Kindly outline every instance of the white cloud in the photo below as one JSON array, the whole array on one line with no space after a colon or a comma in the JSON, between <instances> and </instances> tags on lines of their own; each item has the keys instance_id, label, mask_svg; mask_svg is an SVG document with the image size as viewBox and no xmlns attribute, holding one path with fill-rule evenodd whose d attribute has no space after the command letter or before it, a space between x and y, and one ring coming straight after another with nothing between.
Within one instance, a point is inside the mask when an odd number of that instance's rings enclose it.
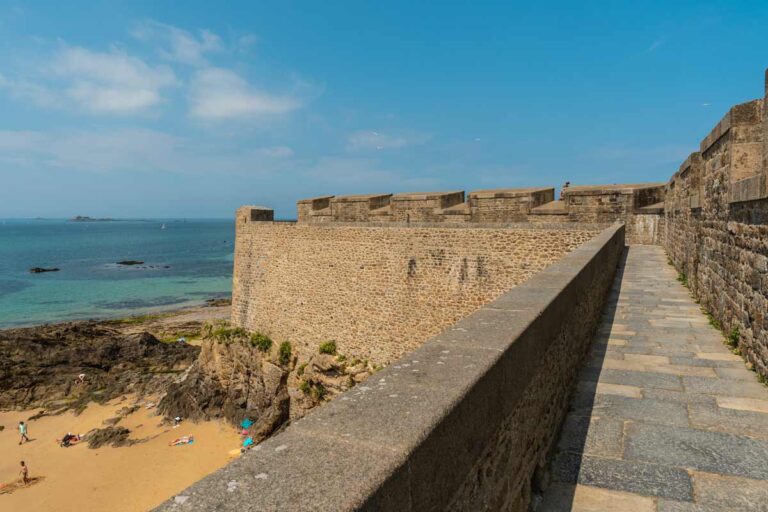
<instances>
[{"instance_id":1,"label":"white cloud","mask_svg":"<svg viewBox=\"0 0 768 512\"><path fill-rule=\"evenodd\" d=\"M211 31L203 29L196 35L174 26L165 24L152 20L141 22L132 33L139 41L158 45L158 51L162 57L168 60L175 61L197 66L206 64L205 54L222 50L221 38Z\"/></svg>"},{"instance_id":2,"label":"white cloud","mask_svg":"<svg viewBox=\"0 0 768 512\"><path fill-rule=\"evenodd\" d=\"M88 111L95 113L128 114L144 111L158 104L163 100L162 90L178 84L176 77L172 70L164 66L150 66L140 59L118 51L104 52L96 52L80 47L66 47L56 57L52 66L53 73L65 82L64 91L65 96L76 105Z\"/></svg>"},{"instance_id":3,"label":"white cloud","mask_svg":"<svg viewBox=\"0 0 768 512\"><path fill-rule=\"evenodd\" d=\"M256 89L250 85L239 75L229 70L220 68L207 68L198 71L193 78L190 88L191 115L198 118L209 119L254 118L287 113L301 106L299 101L290 97L278 96Z\"/></svg>"},{"instance_id":4,"label":"white cloud","mask_svg":"<svg viewBox=\"0 0 768 512\"><path fill-rule=\"evenodd\" d=\"M400 135L396 136L386 134L375 131L359 131L352 134L348 137L348 147L352 150L369 150L373 149L377 150L394 149L410 146L425 144L429 138L429 136L421 134Z\"/></svg>"},{"instance_id":5,"label":"white cloud","mask_svg":"<svg viewBox=\"0 0 768 512\"><path fill-rule=\"evenodd\" d=\"M293 156L292 150L285 146L264 147L237 149L212 143L203 144L156 130L142 129L121 129L97 131L0 131L0 162L37 168L53 168L65 171L73 171L105 173L114 172L137 172L214 173L273 172L287 159Z\"/></svg>"}]
</instances>

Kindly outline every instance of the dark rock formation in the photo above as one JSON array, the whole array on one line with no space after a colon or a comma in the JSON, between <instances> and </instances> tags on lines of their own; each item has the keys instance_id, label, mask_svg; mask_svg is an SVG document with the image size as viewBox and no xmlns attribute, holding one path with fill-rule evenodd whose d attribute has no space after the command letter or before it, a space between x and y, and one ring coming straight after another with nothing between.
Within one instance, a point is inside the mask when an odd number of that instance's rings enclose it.
<instances>
[{"instance_id":1,"label":"dark rock formation","mask_svg":"<svg viewBox=\"0 0 768 512\"><path fill-rule=\"evenodd\" d=\"M95 429L89 432L84 436L84 440L88 442L88 447L92 449L96 449L106 445L110 445L114 447L129 446L135 442L129 440L130 430L124 427L114 426L110 426L102 429Z\"/></svg>"},{"instance_id":2,"label":"dark rock formation","mask_svg":"<svg viewBox=\"0 0 768 512\"><path fill-rule=\"evenodd\" d=\"M135 260L121 260L123 261L119 261L115 264L127 266L139 265L143 265L144 263L143 261Z\"/></svg>"},{"instance_id":3,"label":"dark rock formation","mask_svg":"<svg viewBox=\"0 0 768 512\"><path fill-rule=\"evenodd\" d=\"M91 322L70 323L0 331L0 410L23 409L42 407L49 409L82 408L90 401L104 402L129 392L141 395L147 392L158 393L180 373L187 369L197 356L199 348L185 344L164 344L148 333L124 334L104 324ZM79 383L79 374L85 374L85 378Z\"/></svg>"},{"instance_id":4,"label":"dark rock formation","mask_svg":"<svg viewBox=\"0 0 768 512\"><path fill-rule=\"evenodd\" d=\"M33 267L29 269L30 274L31 273L38 273L53 272L57 272L61 270L58 268L47 268L37 267Z\"/></svg>"},{"instance_id":5,"label":"dark rock formation","mask_svg":"<svg viewBox=\"0 0 768 512\"><path fill-rule=\"evenodd\" d=\"M267 353L261 352L246 339L225 342L208 339L203 344L198 360L182 379L168 388L167 394L158 405L158 410L169 418L177 416L194 420L221 417L236 425L246 418L253 420L254 424L250 429L251 435L257 443L285 424L289 417L290 400L287 387L287 382L291 364L282 366Z\"/></svg>"}]
</instances>

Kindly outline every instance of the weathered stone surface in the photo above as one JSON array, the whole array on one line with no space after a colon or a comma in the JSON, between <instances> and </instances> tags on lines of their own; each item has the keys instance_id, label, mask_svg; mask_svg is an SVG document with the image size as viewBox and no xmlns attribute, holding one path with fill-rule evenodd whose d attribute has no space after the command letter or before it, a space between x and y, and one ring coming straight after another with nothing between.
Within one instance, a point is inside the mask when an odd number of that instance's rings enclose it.
<instances>
[{"instance_id":1,"label":"weathered stone surface","mask_svg":"<svg viewBox=\"0 0 768 512\"><path fill-rule=\"evenodd\" d=\"M638 461L657 462L667 465L689 467L701 471L768 480L768 442L749 438L688 428L673 427L641 423L634 423L626 426L625 459Z\"/></svg>"},{"instance_id":2,"label":"weathered stone surface","mask_svg":"<svg viewBox=\"0 0 768 512\"><path fill-rule=\"evenodd\" d=\"M552 477L555 482L586 485L650 496L657 496L686 501L693 501L693 488L690 476L684 469L655 464L633 462L596 457L569 452L563 452L557 455L553 464Z\"/></svg>"},{"instance_id":3,"label":"weathered stone surface","mask_svg":"<svg viewBox=\"0 0 768 512\"><path fill-rule=\"evenodd\" d=\"M536 509L545 512L566 512L572 510L582 512L655 512L656 508L652 498L629 493L582 485L568 485L560 484L552 487Z\"/></svg>"},{"instance_id":4,"label":"weathered stone surface","mask_svg":"<svg viewBox=\"0 0 768 512\"><path fill-rule=\"evenodd\" d=\"M238 217L233 286L233 322L240 327L269 334L276 341L290 340L303 359L315 354L320 343L335 339L340 354L381 364L394 360L454 323L518 285L596 235L599 228L573 224L566 228L485 226L471 227L436 225L423 227L355 225L252 222L246 217Z\"/></svg>"}]
</instances>

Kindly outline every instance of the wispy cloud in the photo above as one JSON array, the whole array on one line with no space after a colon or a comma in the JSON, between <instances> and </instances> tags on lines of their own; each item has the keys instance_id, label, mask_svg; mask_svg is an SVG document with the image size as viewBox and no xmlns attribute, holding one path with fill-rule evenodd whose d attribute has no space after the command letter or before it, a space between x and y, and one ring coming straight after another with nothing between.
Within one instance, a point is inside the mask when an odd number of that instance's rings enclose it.
<instances>
[{"instance_id":1,"label":"wispy cloud","mask_svg":"<svg viewBox=\"0 0 768 512\"><path fill-rule=\"evenodd\" d=\"M348 140L348 148L352 150L381 150L402 148L407 146L420 145L426 143L430 138L428 135L420 134L390 135L376 131L359 131L349 135Z\"/></svg>"},{"instance_id":2,"label":"wispy cloud","mask_svg":"<svg viewBox=\"0 0 768 512\"><path fill-rule=\"evenodd\" d=\"M655 51L660 47L666 43L667 39L667 38L663 36L656 39L645 49L645 53L650 53Z\"/></svg>"},{"instance_id":3,"label":"wispy cloud","mask_svg":"<svg viewBox=\"0 0 768 512\"><path fill-rule=\"evenodd\" d=\"M207 68L199 71L195 74L190 87L191 116L210 120L238 118L256 118L287 113L300 107L301 103L298 99L288 96L275 95L251 86L248 82L239 75L229 70L221 68Z\"/></svg>"},{"instance_id":4,"label":"wispy cloud","mask_svg":"<svg viewBox=\"0 0 768 512\"><path fill-rule=\"evenodd\" d=\"M58 102L55 92L42 85L23 79L12 80L0 75L0 90L6 90L13 99L34 104L39 107L55 107Z\"/></svg>"},{"instance_id":5,"label":"wispy cloud","mask_svg":"<svg viewBox=\"0 0 768 512\"><path fill-rule=\"evenodd\" d=\"M152 20L146 20L136 26L132 33L136 39L149 44L156 45L157 51L163 58L168 60L197 66L206 64L205 54L222 51L221 38L216 34L204 28L195 34L177 27Z\"/></svg>"},{"instance_id":6,"label":"wispy cloud","mask_svg":"<svg viewBox=\"0 0 768 512\"><path fill-rule=\"evenodd\" d=\"M283 161L293 156L293 151L288 146L271 146L251 148L235 148L210 142L204 144L158 130L132 128L94 131L0 131L0 162L12 164L17 167L46 168L68 171L102 173L125 172L222 173L235 174L245 172L274 172Z\"/></svg>"}]
</instances>

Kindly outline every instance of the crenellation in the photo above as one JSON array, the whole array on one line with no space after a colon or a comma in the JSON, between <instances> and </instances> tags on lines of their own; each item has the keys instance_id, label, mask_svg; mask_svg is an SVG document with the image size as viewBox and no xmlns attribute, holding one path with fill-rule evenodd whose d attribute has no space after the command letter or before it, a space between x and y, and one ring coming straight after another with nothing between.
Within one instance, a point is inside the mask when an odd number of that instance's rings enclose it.
<instances>
[{"instance_id":1,"label":"crenellation","mask_svg":"<svg viewBox=\"0 0 768 512\"><path fill-rule=\"evenodd\" d=\"M537 187L510 189L494 189L473 191L465 195L464 191L360 195L329 198L322 208L308 214L306 204L317 199L298 201L299 222L319 223L332 222L389 222L400 223L421 222L459 224L514 223L525 222L534 224L551 223L555 216L561 222L586 223L608 223L619 221L626 222L628 243L659 243L663 235L663 216L658 206L664 201L665 183L645 183L566 187L561 200L555 200L555 187Z\"/></svg>"}]
</instances>

